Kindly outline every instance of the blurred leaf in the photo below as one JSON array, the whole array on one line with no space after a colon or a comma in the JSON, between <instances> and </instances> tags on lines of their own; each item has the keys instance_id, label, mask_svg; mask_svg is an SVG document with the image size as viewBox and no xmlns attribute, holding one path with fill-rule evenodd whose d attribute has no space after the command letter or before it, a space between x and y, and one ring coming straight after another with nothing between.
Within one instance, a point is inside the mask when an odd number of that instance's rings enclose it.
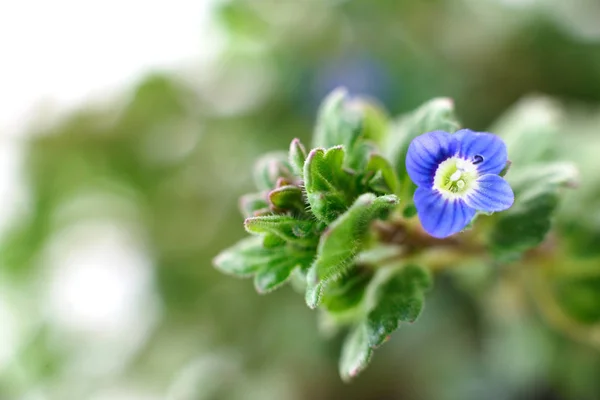
<instances>
[{"instance_id":1,"label":"blurred leaf","mask_svg":"<svg viewBox=\"0 0 600 400\"><path fill-rule=\"evenodd\" d=\"M514 165L518 167L550 159L555 153L555 146L558 133L557 128L560 117L560 110L557 105L548 98L527 98L519 102L500 117L493 125L490 131L502 137L507 146L509 158Z\"/></svg>"},{"instance_id":2,"label":"blurred leaf","mask_svg":"<svg viewBox=\"0 0 600 400\"><path fill-rule=\"evenodd\" d=\"M346 90L342 88L338 88L328 95L322 103L318 114L315 131L313 137L313 148L319 147L328 148L341 145L348 151L353 148L361 132L361 115L355 110L351 110L347 105L348 95Z\"/></svg>"},{"instance_id":3,"label":"blurred leaf","mask_svg":"<svg viewBox=\"0 0 600 400\"><path fill-rule=\"evenodd\" d=\"M342 88L337 88L323 102L320 109L313 139L313 147L319 147L328 148L336 146L343 146L346 155L343 166L356 171L360 171L364 168L370 153L376 150L374 143L381 140L385 132L387 119L383 112L365 100L360 98L350 99L346 90Z\"/></svg>"},{"instance_id":4,"label":"blurred leaf","mask_svg":"<svg viewBox=\"0 0 600 400\"><path fill-rule=\"evenodd\" d=\"M492 248L496 254L502 258L511 259L517 257L524 251L540 244L544 239L551 226L552 215L558 205L560 189L565 186L573 186L577 181L578 174L576 169L573 165L566 163L555 163L531 166L520 170L519 174L508 174L508 180L515 192L515 204L506 211L494 215L495 224L492 230L491 239Z\"/></svg>"},{"instance_id":5,"label":"blurred leaf","mask_svg":"<svg viewBox=\"0 0 600 400\"><path fill-rule=\"evenodd\" d=\"M235 245L221 252L213 261L214 265L222 272L242 277L247 277L257 272L260 267L271 262L276 262L287 255L278 248L274 249L263 247L262 238L258 237L248 237L240 241Z\"/></svg>"},{"instance_id":6,"label":"blurred leaf","mask_svg":"<svg viewBox=\"0 0 600 400\"><path fill-rule=\"evenodd\" d=\"M284 178L290 181L294 180L291 167L288 161L288 155L284 152L274 152L263 155L256 163L254 169L254 178L256 186L260 190L269 190L275 187L279 178Z\"/></svg>"},{"instance_id":7,"label":"blurred leaf","mask_svg":"<svg viewBox=\"0 0 600 400\"><path fill-rule=\"evenodd\" d=\"M393 168L389 162L385 158L378 154L371 154L368 162L366 168L369 186L376 191L389 194L396 193L398 185L397 178Z\"/></svg>"},{"instance_id":8,"label":"blurred leaf","mask_svg":"<svg viewBox=\"0 0 600 400\"><path fill-rule=\"evenodd\" d=\"M417 215L417 210L414 204L411 203L404 208L402 212L403 217L409 219L407 218L411 218Z\"/></svg>"},{"instance_id":9,"label":"blurred leaf","mask_svg":"<svg viewBox=\"0 0 600 400\"><path fill-rule=\"evenodd\" d=\"M353 260L365 243L370 223L377 218L382 218L384 214L397 204L397 196L390 195L377 197L373 194L368 193L360 196L350 208L343 215L330 225L326 231L322 234L317 251L317 257L311 269L311 279L306 281L311 291L316 285L325 285L341 276L351 268ZM310 308L318 305L319 300L317 295L316 303L309 303Z\"/></svg>"},{"instance_id":10,"label":"blurred leaf","mask_svg":"<svg viewBox=\"0 0 600 400\"><path fill-rule=\"evenodd\" d=\"M433 131L438 130L444 131L452 133L459 129L460 125L454 111L454 104L452 100L448 98L437 98L427 102L416 110L409 114L401 117L392 127L385 148L389 150L388 155L394 166L403 191L408 189L409 185L413 185L406 172L405 161L409 145L414 138L422 134Z\"/></svg>"},{"instance_id":11,"label":"blurred leaf","mask_svg":"<svg viewBox=\"0 0 600 400\"><path fill-rule=\"evenodd\" d=\"M583 277L571 278L559 281L555 286L555 292L558 300L562 307L573 317L581 322L589 324L600 322L600 276L587 276Z\"/></svg>"},{"instance_id":12,"label":"blurred leaf","mask_svg":"<svg viewBox=\"0 0 600 400\"><path fill-rule=\"evenodd\" d=\"M240 199L239 204L239 208L241 212L244 217L250 217L254 216L256 211L268 208L267 196L265 192L258 193L254 193L243 195Z\"/></svg>"},{"instance_id":13,"label":"blurred leaf","mask_svg":"<svg viewBox=\"0 0 600 400\"><path fill-rule=\"evenodd\" d=\"M349 381L363 371L369 363L371 359L373 351L369 344L367 332L366 328L364 324L359 324L348 334L344 342L340 359L339 370L342 379L347 382Z\"/></svg>"},{"instance_id":14,"label":"blurred leaf","mask_svg":"<svg viewBox=\"0 0 600 400\"><path fill-rule=\"evenodd\" d=\"M307 157L307 153L305 148L298 138L292 140L289 151L289 162L295 175L303 179L304 165Z\"/></svg>"},{"instance_id":15,"label":"blurred leaf","mask_svg":"<svg viewBox=\"0 0 600 400\"><path fill-rule=\"evenodd\" d=\"M363 117L362 120L362 132L365 139L374 141L376 143L383 144L387 134L388 134L388 125L389 118L384 109L376 104L360 99L352 101L352 106L358 110L359 110Z\"/></svg>"},{"instance_id":16,"label":"blurred leaf","mask_svg":"<svg viewBox=\"0 0 600 400\"><path fill-rule=\"evenodd\" d=\"M266 233L263 237L263 246L266 248L271 248L283 246L286 242L286 241L279 236L275 234L271 233Z\"/></svg>"},{"instance_id":17,"label":"blurred leaf","mask_svg":"<svg viewBox=\"0 0 600 400\"><path fill-rule=\"evenodd\" d=\"M243 2L225 2L217 7L216 11L216 15L220 23L226 28L226 32L240 39L246 40L250 39L257 40L264 39L269 31L269 27L266 21L256 12L255 8L250 5Z\"/></svg>"},{"instance_id":18,"label":"blurred leaf","mask_svg":"<svg viewBox=\"0 0 600 400\"><path fill-rule=\"evenodd\" d=\"M419 267L413 265L409 265L395 271L376 287L374 304L367 317L366 328L369 346L374 347L381 345L391 333L397 329L399 322L414 322L420 314L424 304L424 292L431 287L431 277L426 271Z\"/></svg>"}]
</instances>

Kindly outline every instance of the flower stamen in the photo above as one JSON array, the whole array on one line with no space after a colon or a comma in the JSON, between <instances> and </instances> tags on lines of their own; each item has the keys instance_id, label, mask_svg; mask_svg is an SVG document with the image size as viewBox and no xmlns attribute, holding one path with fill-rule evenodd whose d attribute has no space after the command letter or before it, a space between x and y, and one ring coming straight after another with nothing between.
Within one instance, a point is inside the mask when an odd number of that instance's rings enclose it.
<instances>
[{"instance_id":1,"label":"flower stamen","mask_svg":"<svg viewBox=\"0 0 600 400\"><path fill-rule=\"evenodd\" d=\"M439 165L434 178L434 188L444 196L448 198L455 198L464 196L465 192L471 189L478 175L476 167L471 161L456 157L450 157Z\"/></svg>"}]
</instances>

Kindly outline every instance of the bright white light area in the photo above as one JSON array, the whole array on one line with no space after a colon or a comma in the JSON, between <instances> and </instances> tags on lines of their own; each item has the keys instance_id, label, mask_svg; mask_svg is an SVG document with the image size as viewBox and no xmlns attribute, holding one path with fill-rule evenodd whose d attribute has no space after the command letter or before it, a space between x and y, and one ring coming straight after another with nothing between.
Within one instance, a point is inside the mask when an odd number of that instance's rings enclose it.
<instances>
[{"instance_id":1,"label":"bright white light area","mask_svg":"<svg viewBox=\"0 0 600 400\"><path fill-rule=\"evenodd\" d=\"M118 374L145 341L158 319L160 310L155 293L153 271L148 254L130 227L110 221L79 223L57 234L44 259L49 273L41 283L46 292L44 302L47 308L48 322L65 338L66 350L74 354L70 364L74 374L83 378Z\"/></svg>"},{"instance_id":2,"label":"bright white light area","mask_svg":"<svg viewBox=\"0 0 600 400\"><path fill-rule=\"evenodd\" d=\"M214 51L219 42L212 27L211 11L217 0L115 0L93 1L65 0L21 0L0 2L0 135L21 131L26 124L29 112L42 101L60 109L108 93L156 68L172 68L188 62L197 60Z\"/></svg>"},{"instance_id":3,"label":"bright white light area","mask_svg":"<svg viewBox=\"0 0 600 400\"><path fill-rule=\"evenodd\" d=\"M105 223L84 223L58 234L49 253L50 273L48 285L48 303L51 319L67 330L95 336L99 338L119 338L123 335L132 335L146 324L140 319L145 319L148 314L154 312L148 305L154 304L149 297L153 293L150 261L138 242L122 227Z\"/></svg>"}]
</instances>

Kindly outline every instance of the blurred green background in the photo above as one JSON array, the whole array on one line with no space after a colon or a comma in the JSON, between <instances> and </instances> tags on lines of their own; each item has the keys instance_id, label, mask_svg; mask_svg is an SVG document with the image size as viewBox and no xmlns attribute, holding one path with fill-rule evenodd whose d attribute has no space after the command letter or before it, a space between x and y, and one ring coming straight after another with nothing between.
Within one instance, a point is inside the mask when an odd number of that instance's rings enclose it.
<instances>
[{"instance_id":1,"label":"blurred green background","mask_svg":"<svg viewBox=\"0 0 600 400\"><path fill-rule=\"evenodd\" d=\"M370 368L354 382L343 385L336 371L341 339L323 334L317 313L306 308L303 299L288 286L264 297L255 293L251 283L219 274L210 262L219 251L245 236L236 199L252 189L251 166L261 152L286 148L294 136L308 142L319 102L332 89L343 84L353 93L376 97L394 117L435 96L453 97L464 127L485 131L514 104L526 105L525 119L557 132L551 156L576 162L581 169L582 185L564 201L556 223L567 242L569 265L587 265L595 275L600 264L600 159L600 4L595 0L381 0L218 1L210 14L215 36L202 39L219 47L214 57L138 78L103 106L83 106L49 122L42 118L18 141L23 150L22 182L24 197L0 237L0 399L80 400L213 399L323 399L412 400L489 399L600 400L600 311L583 314L585 334L575 334L539 310L526 278L510 267L478 265L438 275L422 317L414 325L402 327L376 355ZM600 282L586 289L583 302L598 302Z\"/></svg>"}]
</instances>

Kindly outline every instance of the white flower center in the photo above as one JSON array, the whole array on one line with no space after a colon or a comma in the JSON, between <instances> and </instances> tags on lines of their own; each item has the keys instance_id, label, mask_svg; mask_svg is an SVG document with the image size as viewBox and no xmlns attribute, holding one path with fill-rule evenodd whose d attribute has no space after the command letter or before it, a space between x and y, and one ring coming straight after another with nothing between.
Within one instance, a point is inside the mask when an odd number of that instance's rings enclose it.
<instances>
[{"instance_id":1,"label":"white flower center","mask_svg":"<svg viewBox=\"0 0 600 400\"><path fill-rule=\"evenodd\" d=\"M440 163L436 171L434 178L433 188L439 192L446 198L450 199L463 198L476 187L476 181L478 177L477 166L470 161L457 157L451 157Z\"/></svg>"}]
</instances>

